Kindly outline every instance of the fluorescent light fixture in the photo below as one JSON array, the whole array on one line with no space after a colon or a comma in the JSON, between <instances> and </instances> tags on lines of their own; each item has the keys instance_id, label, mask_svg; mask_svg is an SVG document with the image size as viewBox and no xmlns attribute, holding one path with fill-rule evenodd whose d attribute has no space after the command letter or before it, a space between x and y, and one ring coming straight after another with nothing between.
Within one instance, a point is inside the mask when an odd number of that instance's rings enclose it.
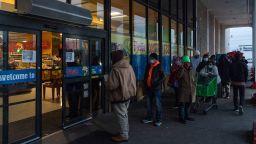
<instances>
[{"instance_id":1,"label":"fluorescent light fixture","mask_svg":"<svg viewBox=\"0 0 256 144\"><path fill-rule=\"evenodd\" d=\"M28 41L26 40L21 41L24 43L25 43Z\"/></svg>"},{"instance_id":2,"label":"fluorescent light fixture","mask_svg":"<svg viewBox=\"0 0 256 144\"><path fill-rule=\"evenodd\" d=\"M113 11L112 13L111 11L111 16L116 16L123 15L119 12Z\"/></svg>"},{"instance_id":3,"label":"fluorescent light fixture","mask_svg":"<svg viewBox=\"0 0 256 144\"><path fill-rule=\"evenodd\" d=\"M121 15L119 16L115 16L111 17L111 19L124 18L129 16L125 15Z\"/></svg>"}]
</instances>

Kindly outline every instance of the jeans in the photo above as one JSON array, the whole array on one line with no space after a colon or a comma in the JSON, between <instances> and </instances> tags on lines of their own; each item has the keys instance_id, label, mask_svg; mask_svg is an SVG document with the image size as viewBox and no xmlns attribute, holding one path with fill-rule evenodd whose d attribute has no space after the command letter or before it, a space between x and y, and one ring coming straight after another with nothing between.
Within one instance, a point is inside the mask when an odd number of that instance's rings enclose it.
<instances>
[{"instance_id":1,"label":"jeans","mask_svg":"<svg viewBox=\"0 0 256 144\"><path fill-rule=\"evenodd\" d=\"M156 121L159 122L161 121L162 117L162 97L161 90L159 89L155 90L148 90L147 93L147 114L146 119L151 120L152 120L153 116L153 107L155 104L156 108Z\"/></svg>"},{"instance_id":2,"label":"jeans","mask_svg":"<svg viewBox=\"0 0 256 144\"><path fill-rule=\"evenodd\" d=\"M113 111L115 115L120 128L120 135L123 137L128 139L129 137L129 128L128 113L128 109L130 102L131 101L126 101L128 102L118 103L112 104Z\"/></svg>"},{"instance_id":3,"label":"jeans","mask_svg":"<svg viewBox=\"0 0 256 144\"><path fill-rule=\"evenodd\" d=\"M191 103L180 103L179 110L179 117L181 120L185 120L185 119L189 118L189 111Z\"/></svg>"},{"instance_id":4,"label":"jeans","mask_svg":"<svg viewBox=\"0 0 256 144\"><path fill-rule=\"evenodd\" d=\"M235 109L239 108L237 107L239 106L243 106L244 105L245 93L245 86L241 85L242 86L235 86L234 84L233 88L233 92L234 96L233 100ZM238 91L239 93L240 101L238 106L238 104Z\"/></svg>"}]
</instances>

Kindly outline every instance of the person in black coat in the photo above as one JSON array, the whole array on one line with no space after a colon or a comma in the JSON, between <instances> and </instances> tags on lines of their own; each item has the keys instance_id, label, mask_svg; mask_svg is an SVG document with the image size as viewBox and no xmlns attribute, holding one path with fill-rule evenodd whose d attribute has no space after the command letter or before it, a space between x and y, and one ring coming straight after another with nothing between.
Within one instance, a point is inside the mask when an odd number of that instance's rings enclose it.
<instances>
[{"instance_id":1,"label":"person in black coat","mask_svg":"<svg viewBox=\"0 0 256 144\"><path fill-rule=\"evenodd\" d=\"M144 78L144 82L146 87L147 97L147 114L146 118L141 121L144 123L152 123L153 121L153 110L154 104L156 107L156 113L155 126L160 126L162 123L162 99L162 95L161 91L162 85L164 81L165 76L160 62L158 61L158 57L156 53L152 53L149 58L150 60L150 64L148 64L146 70Z\"/></svg>"},{"instance_id":2,"label":"person in black coat","mask_svg":"<svg viewBox=\"0 0 256 144\"><path fill-rule=\"evenodd\" d=\"M218 69L221 80L221 94L222 98L224 93L225 95L226 93L225 98L229 98L230 90L230 71L229 73L231 63L228 59L227 55L226 54L222 54L224 55L221 55L219 60L218 63Z\"/></svg>"},{"instance_id":3,"label":"person in black coat","mask_svg":"<svg viewBox=\"0 0 256 144\"><path fill-rule=\"evenodd\" d=\"M208 54L204 54L203 57L202 63L201 61L196 69L196 72L200 73L200 72L208 63L209 59L209 55Z\"/></svg>"},{"instance_id":4,"label":"person in black coat","mask_svg":"<svg viewBox=\"0 0 256 144\"><path fill-rule=\"evenodd\" d=\"M244 113L243 108L245 97L245 85L247 81L248 75L248 70L247 66L242 60L242 54L239 52L237 52L233 61L230 68L230 75L232 83L234 96L233 103L234 101L234 111L238 111L241 116ZM239 92L240 101L238 106L238 104L238 94Z\"/></svg>"}]
</instances>

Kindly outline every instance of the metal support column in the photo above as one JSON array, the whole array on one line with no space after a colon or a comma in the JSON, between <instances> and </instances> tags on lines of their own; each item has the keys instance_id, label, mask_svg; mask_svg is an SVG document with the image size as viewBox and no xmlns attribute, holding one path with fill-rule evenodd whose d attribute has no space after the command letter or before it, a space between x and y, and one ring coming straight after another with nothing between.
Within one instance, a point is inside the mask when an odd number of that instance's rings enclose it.
<instances>
[{"instance_id":1,"label":"metal support column","mask_svg":"<svg viewBox=\"0 0 256 144\"><path fill-rule=\"evenodd\" d=\"M256 55L256 3L254 0L253 2L253 20L252 24L253 24L252 28L253 32L253 57L252 55L253 59L253 62L254 70L256 70L256 66L255 68L256 64L256 57L255 59ZM256 75L254 81L256 82Z\"/></svg>"}]
</instances>

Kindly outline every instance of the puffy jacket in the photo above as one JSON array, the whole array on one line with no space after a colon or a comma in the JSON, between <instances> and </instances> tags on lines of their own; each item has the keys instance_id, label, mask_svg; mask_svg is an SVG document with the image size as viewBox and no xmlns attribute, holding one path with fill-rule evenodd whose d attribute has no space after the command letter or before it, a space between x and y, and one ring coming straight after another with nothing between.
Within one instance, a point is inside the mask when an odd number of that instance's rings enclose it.
<instances>
[{"instance_id":1,"label":"puffy jacket","mask_svg":"<svg viewBox=\"0 0 256 144\"><path fill-rule=\"evenodd\" d=\"M151 85L153 86L149 87L147 85L147 81L149 74L149 72L151 64L148 64L146 68L146 71L144 77L144 82L147 90L148 89L161 89L161 87L164 81L165 76L163 70L161 66L161 64L160 64L153 68L152 73L151 82L152 84Z\"/></svg>"},{"instance_id":2,"label":"puffy jacket","mask_svg":"<svg viewBox=\"0 0 256 144\"><path fill-rule=\"evenodd\" d=\"M136 78L132 67L126 59L122 59L113 65L107 81L106 86L107 90L109 90L110 97L110 101L113 103L116 103L128 101L132 96L136 96Z\"/></svg>"}]
</instances>

